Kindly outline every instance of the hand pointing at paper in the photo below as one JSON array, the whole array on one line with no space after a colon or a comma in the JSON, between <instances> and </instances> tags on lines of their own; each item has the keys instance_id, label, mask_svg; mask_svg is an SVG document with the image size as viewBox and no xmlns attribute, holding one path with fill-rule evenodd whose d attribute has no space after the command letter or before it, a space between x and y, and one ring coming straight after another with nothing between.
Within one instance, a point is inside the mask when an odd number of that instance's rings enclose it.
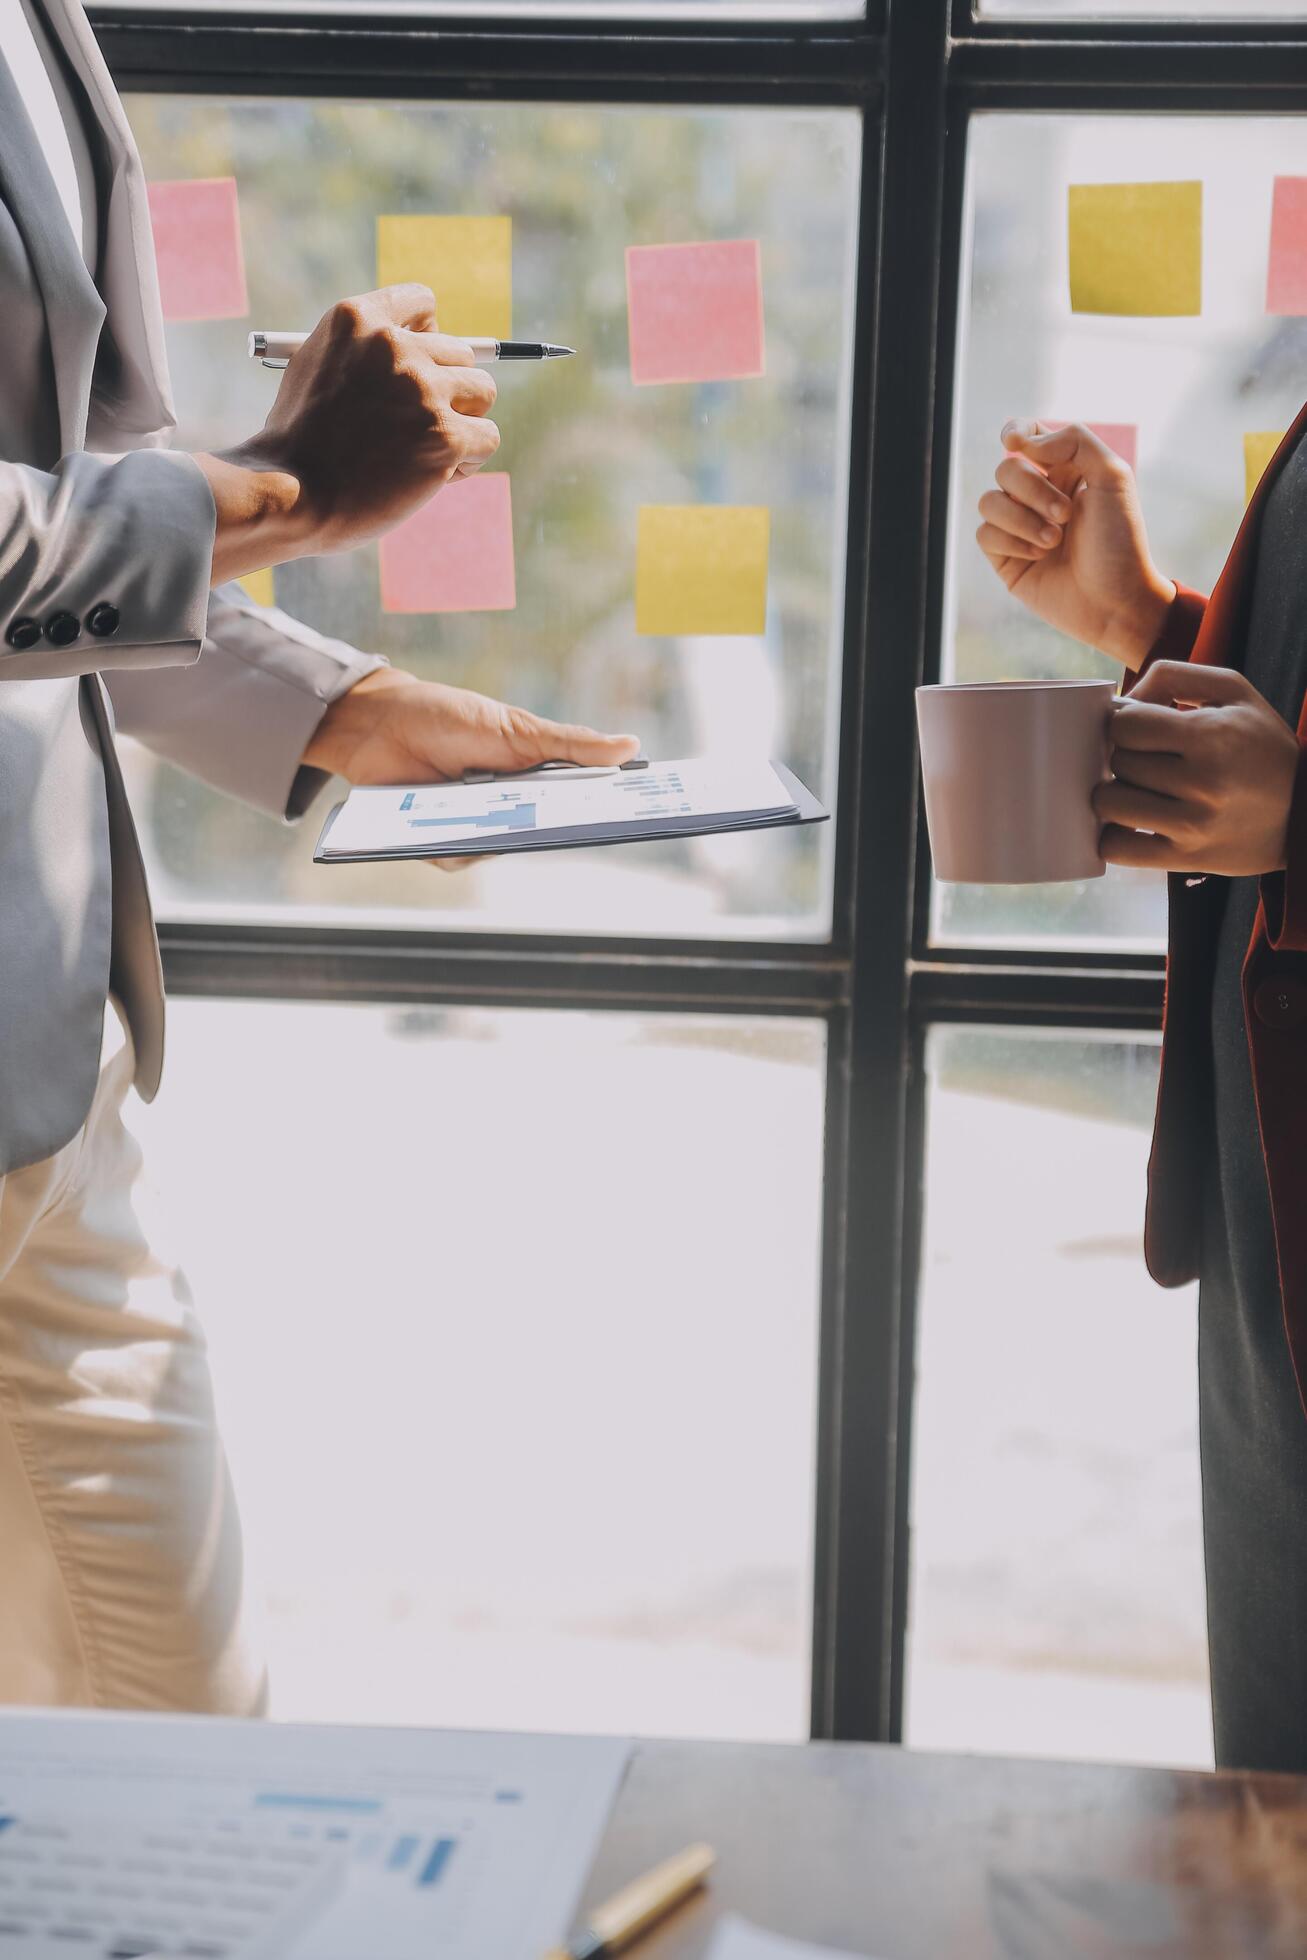
<instances>
[{"instance_id":1,"label":"hand pointing at paper","mask_svg":"<svg viewBox=\"0 0 1307 1960\"><path fill-rule=\"evenodd\" d=\"M304 762L359 785L456 781L468 770L513 773L553 760L587 766L615 766L639 753L639 738L628 734L606 735L582 725L561 724L468 690L431 682L384 667L363 678L329 707L303 756Z\"/></svg>"}]
</instances>

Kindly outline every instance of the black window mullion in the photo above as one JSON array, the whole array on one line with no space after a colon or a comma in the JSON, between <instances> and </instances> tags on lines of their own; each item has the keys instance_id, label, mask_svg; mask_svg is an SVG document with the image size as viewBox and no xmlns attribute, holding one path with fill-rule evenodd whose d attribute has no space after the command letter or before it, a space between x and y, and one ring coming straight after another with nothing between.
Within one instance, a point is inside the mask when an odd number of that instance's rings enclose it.
<instances>
[{"instance_id":1,"label":"black window mullion","mask_svg":"<svg viewBox=\"0 0 1307 1960\"><path fill-rule=\"evenodd\" d=\"M956 100L971 107L1072 111L1098 109L1173 112L1198 109L1265 112L1301 106L1307 87L1307 23L1305 19L1293 33L1271 37L1233 36L1227 23L1219 37L1197 39L1186 22L1184 34L1163 35L1158 24L1150 38L1107 38L1100 23L1094 38L1070 35L967 39L954 44L949 61L950 88Z\"/></svg>"},{"instance_id":2,"label":"black window mullion","mask_svg":"<svg viewBox=\"0 0 1307 1960\"><path fill-rule=\"evenodd\" d=\"M843 1136L832 1136L826 1175L839 1183L831 1195L828 1258L839 1266L843 1308L840 1327L826 1330L833 1403L826 1414L819 1533L813 1731L843 1739L892 1739L901 1695L903 1641L901 1512L909 1445L908 1402L904 1390L905 1284L912 1280L915 1254L905 1231L905 1202L920 1174L905 1158L917 1135L911 1120L912 1053L907 1010L917 780L913 690L923 667L927 633L926 540L929 528L941 224L943 208L948 0L910 0L891 9L887 50L870 455L872 495L868 563L870 607L863 693L856 707L856 806L853 815L853 1002L844 1067Z\"/></svg>"},{"instance_id":3,"label":"black window mullion","mask_svg":"<svg viewBox=\"0 0 1307 1960\"><path fill-rule=\"evenodd\" d=\"M931 436L933 463L928 525L921 546L926 576L927 627L920 679L929 684L944 678L941 672L950 534L950 510L957 373L957 344L962 271L967 155L967 115L950 102L944 141L942 211L940 233L933 418ZM912 944L914 957L926 957L930 949L932 870L925 824L919 821L916 837Z\"/></svg>"},{"instance_id":4,"label":"black window mullion","mask_svg":"<svg viewBox=\"0 0 1307 1960\"><path fill-rule=\"evenodd\" d=\"M958 965L936 962L915 965L911 974L910 1011L914 1025L925 1026L942 1021L1045 1026L1160 1029L1164 990L1164 967L1160 958L1132 970L1092 967L1022 965L1023 954L1007 955L1008 963Z\"/></svg>"},{"instance_id":5,"label":"black window mullion","mask_svg":"<svg viewBox=\"0 0 1307 1960\"><path fill-rule=\"evenodd\" d=\"M343 18L283 21L245 14L226 20L205 13L161 17L124 8L95 15L96 34L119 89L264 94L472 95L480 99L637 100L722 102L865 101L877 90L882 43L865 29L734 32L717 22L698 31L654 32L631 26L554 23L527 31L502 22L473 25L412 19L363 25Z\"/></svg>"},{"instance_id":6,"label":"black window mullion","mask_svg":"<svg viewBox=\"0 0 1307 1960\"><path fill-rule=\"evenodd\" d=\"M848 964L820 948L805 949L812 957L789 957L789 950L751 942L728 948L692 945L651 951L645 943L567 942L542 935L536 940L479 935L432 937L398 931L372 933L295 924L237 928L163 923L159 937L166 981L171 994L259 1000L377 1001L698 1011L821 1014L843 1003L848 993Z\"/></svg>"}]
</instances>

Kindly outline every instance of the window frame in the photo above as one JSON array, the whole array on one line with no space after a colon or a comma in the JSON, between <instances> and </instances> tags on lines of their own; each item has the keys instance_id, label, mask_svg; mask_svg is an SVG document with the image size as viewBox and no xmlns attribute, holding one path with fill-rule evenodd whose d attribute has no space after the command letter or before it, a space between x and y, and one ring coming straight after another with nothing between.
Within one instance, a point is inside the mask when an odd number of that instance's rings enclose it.
<instances>
[{"instance_id":1,"label":"window frame","mask_svg":"<svg viewBox=\"0 0 1307 1960\"><path fill-rule=\"evenodd\" d=\"M930 870L919 809L914 687L938 674L943 616L958 287L967 131L974 110L1247 110L1307 106L1307 81L1285 81L1307 22L1004 22L976 18L972 0L870 0L866 22L551 20L384 17L360 5L350 17L139 10L108 0L91 15L115 80L123 91L221 92L855 107L864 127L833 916L828 943L623 939L276 924L165 923L160 931L165 973L174 994L821 1016L827 1025L827 1068L811 1704L813 1737L894 1741L901 1737L908 1568L908 1485L924 1155L926 1030L940 1022L1156 1031L1161 1022L1162 956L930 944Z\"/></svg>"}]
</instances>

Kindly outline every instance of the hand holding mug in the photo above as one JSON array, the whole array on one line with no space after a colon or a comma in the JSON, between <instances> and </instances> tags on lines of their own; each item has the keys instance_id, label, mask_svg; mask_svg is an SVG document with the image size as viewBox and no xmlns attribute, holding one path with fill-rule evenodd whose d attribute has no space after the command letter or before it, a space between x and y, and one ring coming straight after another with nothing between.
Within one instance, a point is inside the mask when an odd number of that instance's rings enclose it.
<instances>
[{"instance_id":1,"label":"hand holding mug","mask_svg":"<svg viewBox=\"0 0 1307 1960\"><path fill-rule=\"evenodd\" d=\"M1094 793L1094 810L1104 825L1100 849L1108 862L1199 874L1251 877L1285 867L1288 825L1300 748L1295 733L1246 678L1234 670L1181 662L1159 661L1141 678L1128 699L1116 702L1110 724L1112 781L1102 783Z\"/></svg>"}]
</instances>

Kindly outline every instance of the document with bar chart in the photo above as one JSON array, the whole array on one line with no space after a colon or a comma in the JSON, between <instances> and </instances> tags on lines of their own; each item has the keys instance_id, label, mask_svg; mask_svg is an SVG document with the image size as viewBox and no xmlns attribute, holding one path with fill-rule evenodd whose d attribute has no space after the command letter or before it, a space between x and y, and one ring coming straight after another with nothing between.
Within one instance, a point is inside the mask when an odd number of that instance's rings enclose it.
<instances>
[{"instance_id":1,"label":"document with bar chart","mask_svg":"<svg viewBox=\"0 0 1307 1960\"><path fill-rule=\"evenodd\" d=\"M537 1960L566 1933L625 1768L629 1746L605 1739L305 1727L168 1717L40 1713L0 1717L0 1960L61 1960L71 1952L98 1960Z\"/></svg>"},{"instance_id":2,"label":"document with bar chart","mask_svg":"<svg viewBox=\"0 0 1307 1960\"><path fill-rule=\"evenodd\" d=\"M497 778L488 783L356 788L328 817L314 854L319 863L474 855L640 841L823 821L828 814L786 767L771 761L703 757L626 769L557 769Z\"/></svg>"}]
</instances>

